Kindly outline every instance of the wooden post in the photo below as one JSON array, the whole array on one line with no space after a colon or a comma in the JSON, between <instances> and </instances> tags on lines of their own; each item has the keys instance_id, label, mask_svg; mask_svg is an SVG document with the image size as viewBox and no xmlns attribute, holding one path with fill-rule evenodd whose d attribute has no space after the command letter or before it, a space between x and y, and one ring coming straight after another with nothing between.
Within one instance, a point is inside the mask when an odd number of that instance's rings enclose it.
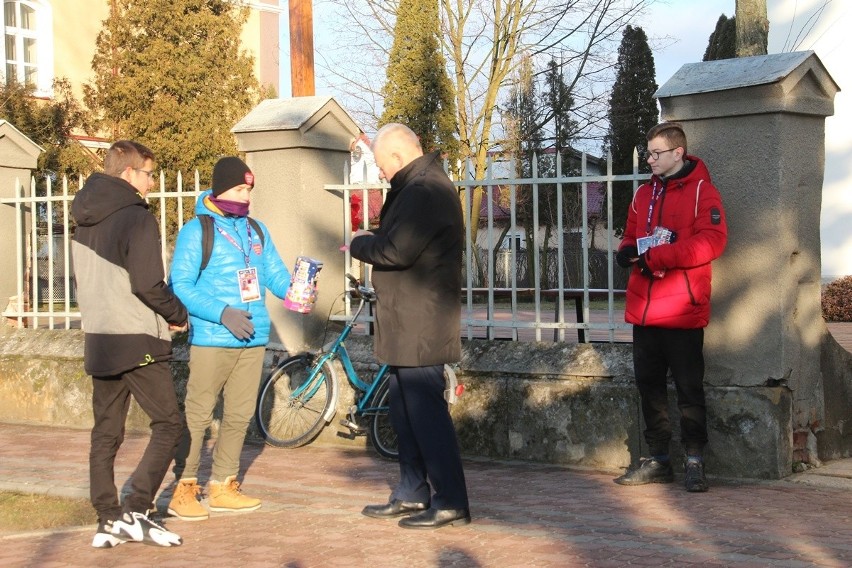
<instances>
[{"instance_id":1,"label":"wooden post","mask_svg":"<svg viewBox=\"0 0 852 568\"><path fill-rule=\"evenodd\" d=\"M293 97L308 96L315 96L314 71L314 59L312 13L312 0L289 0L290 59L291 63L291 93Z\"/></svg>"}]
</instances>

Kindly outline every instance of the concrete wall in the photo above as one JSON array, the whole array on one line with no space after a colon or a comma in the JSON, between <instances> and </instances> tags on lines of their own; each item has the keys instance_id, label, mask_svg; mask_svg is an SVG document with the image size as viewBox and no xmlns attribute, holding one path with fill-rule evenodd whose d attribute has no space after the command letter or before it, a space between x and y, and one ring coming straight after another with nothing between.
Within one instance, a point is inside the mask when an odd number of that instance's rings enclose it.
<instances>
[{"instance_id":1,"label":"concrete wall","mask_svg":"<svg viewBox=\"0 0 852 568\"><path fill-rule=\"evenodd\" d=\"M612 472L628 466L634 456L648 454L642 442L639 402L632 378L631 346L624 344L592 344L516 343L476 340L464 342L462 360L457 369L458 378L466 387L465 393L452 408L462 450L466 455L537 461ZM82 369L83 333L77 330L59 331L0 328L0 420L91 429L91 380ZM738 388L709 387L710 443L707 453L708 469L715 476L773 479L789 475L791 391L783 387ZM312 444L366 447L366 437L347 439L348 430L338 425L353 400L353 390L342 383L336 416ZM361 373L374 369L371 339L357 335L346 343ZM186 345L177 343L172 367L179 400L183 402L188 371ZM148 419L133 402L127 424L130 431L148 431ZM266 362L267 369L286 354L268 350ZM248 437L255 442L261 442L253 422ZM215 436L221 414L217 408L211 434Z\"/></svg>"}]
</instances>

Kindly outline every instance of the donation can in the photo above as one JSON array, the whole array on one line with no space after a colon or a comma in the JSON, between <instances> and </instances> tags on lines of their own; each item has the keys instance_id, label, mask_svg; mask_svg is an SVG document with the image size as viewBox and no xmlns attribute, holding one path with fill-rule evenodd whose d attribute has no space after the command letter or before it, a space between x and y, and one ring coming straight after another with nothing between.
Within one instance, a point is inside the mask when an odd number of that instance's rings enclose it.
<instances>
[{"instance_id":1,"label":"donation can","mask_svg":"<svg viewBox=\"0 0 852 568\"><path fill-rule=\"evenodd\" d=\"M296 260L291 279L291 283L284 300L285 307L290 310L301 313L309 313L316 300L316 286L319 273L323 265L321 261L300 255Z\"/></svg>"}]
</instances>

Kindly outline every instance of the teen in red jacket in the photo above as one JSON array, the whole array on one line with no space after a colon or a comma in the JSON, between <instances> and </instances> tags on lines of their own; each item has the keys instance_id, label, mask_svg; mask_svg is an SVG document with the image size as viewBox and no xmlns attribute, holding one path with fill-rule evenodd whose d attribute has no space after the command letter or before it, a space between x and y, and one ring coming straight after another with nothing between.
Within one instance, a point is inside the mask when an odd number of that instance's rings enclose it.
<instances>
[{"instance_id":1,"label":"teen in red jacket","mask_svg":"<svg viewBox=\"0 0 852 568\"><path fill-rule=\"evenodd\" d=\"M719 192L712 184L708 170L701 160L687 153L687 141L681 125L663 122L648 131L647 161L653 172L652 180L638 189L629 209L624 237L617 258L620 266L633 267L629 278L626 297L625 320L633 325L634 370L646 426L645 437L652 457L640 461L639 467L616 479L618 484L629 485L674 481L669 449L672 432L668 414L666 377L670 369L677 387L682 443L687 455L685 484L688 491L702 492L708 489L703 462L703 450L707 442L706 414L704 390L703 330L709 322L712 271L710 262L721 255L727 241L727 226Z\"/></svg>"}]
</instances>

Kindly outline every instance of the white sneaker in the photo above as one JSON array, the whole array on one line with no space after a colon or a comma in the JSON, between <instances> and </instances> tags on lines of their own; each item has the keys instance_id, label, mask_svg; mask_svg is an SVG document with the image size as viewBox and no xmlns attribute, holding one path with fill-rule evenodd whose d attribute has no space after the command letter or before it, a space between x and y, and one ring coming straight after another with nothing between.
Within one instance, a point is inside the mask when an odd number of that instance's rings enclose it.
<instances>
[{"instance_id":1,"label":"white sneaker","mask_svg":"<svg viewBox=\"0 0 852 568\"><path fill-rule=\"evenodd\" d=\"M120 520L113 521L111 534L121 539L166 547L182 545L182 538L175 533L171 532L149 519L147 515L139 512L125 512Z\"/></svg>"},{"instance_id":2,"label":"white sneaker","mask_svg":"<svg viewBox=\"0 0 852 568\"><path fill-rule=\"evenodd\" d=\"M117 536L112 534L113 521L101 521L98 526L98 529L93 539L92 546L96 548L112 548L124 543L126 540Z\"/></svg>"}]
</instances>

